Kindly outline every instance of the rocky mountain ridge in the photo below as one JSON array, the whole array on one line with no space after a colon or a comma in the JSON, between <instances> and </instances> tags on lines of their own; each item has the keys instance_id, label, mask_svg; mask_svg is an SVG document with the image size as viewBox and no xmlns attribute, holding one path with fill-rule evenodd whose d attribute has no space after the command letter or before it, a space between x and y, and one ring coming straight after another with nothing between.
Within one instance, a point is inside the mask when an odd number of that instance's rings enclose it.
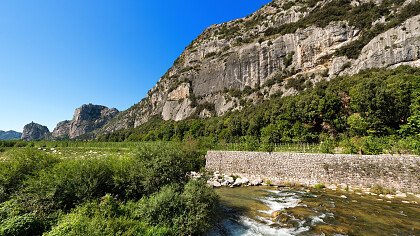
<instances>
[{"instance_id":1,"label":"rocky mountain ridge","mask_svg":"<svg viewBox=\"0 0 420 236\"><path fill-rule=\"evenodd\" d=\"M22 133L11 130L9 131L4 131L0 130L0 140L13 140L20 139L22 135Z\"/></svg>"},{"instance_id":2,"label":"rocky mountain ridge","mask_svg":"<svg viewBox=\"0 0 420 236\"><path fill-rule=\"evenodd\" d=\"M273 96L287 96L292 95L322 80L329 80L342 75L351 75L370 68L392 68L402 65L420 66L420 4L418 0L375 1L359 0L305 0L285 1L275 0L248 17L217 25L211 26L189 45L168 71L148 93L147 97L137 104L125 111L120 113L103 127L100 132L105 133L118 130L137 127L155 117L167 120L181 120L191 117L201 117L220 116L229 111L241 109L247 104L258 103Z\"/></svg>"},{"instance_id":3,"label":"rocky mountain ridge","mask_svg":"<svg viewBox=\"0 0 420 236\"><path fill-rule=\"evenodd\" d=\"M74 115L72 120L68 120L64 121L58 123L56 127L51 134L54 139L61 139L68 138L73 139L89 133L99 129L103 127L107 122L116 116L120 112L114 108L109 108L101 105L85 104L75 110Z\"/></svg>"},{"instance_id":4,"label":"rocky mountain ridge","mask_svg":"<svg viewBox=\"0 0 420 236\"><path fill-rule=\"evenodd\" d=\"M27 141L47 139L59 140L64 139L71 139L80 138L87 135L90 137L94 135L91 133L101 128L119 113L118 109L113 108L109 108L101 105L85 104L75 110L74 115L72 120L68 120L64 121L58 123L54 130L50 133L47 127L34 123L33 122L27 125L25 125L22 137L22 139Z\"/></svg>"},{"instance_id":5,"label":"rocky mountain ridge","mask_svg":"<svg viewBox=\"0 0 420 236\"><path fill-rule=\"evenodd\" d=\"M32 122L26 125L25 124L22 134L21 139L25 141L31 141L40 140L49 139L51 134L50 133L49 129L45 126Z\"/></svg>"}]
</instances>

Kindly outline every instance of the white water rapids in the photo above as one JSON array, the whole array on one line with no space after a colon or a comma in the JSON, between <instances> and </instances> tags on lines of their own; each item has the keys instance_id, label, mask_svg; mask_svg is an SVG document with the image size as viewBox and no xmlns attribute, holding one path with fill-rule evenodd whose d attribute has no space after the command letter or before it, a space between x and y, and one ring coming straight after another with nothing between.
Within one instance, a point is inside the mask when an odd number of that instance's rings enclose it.
<instances>
[{"instance_id":1,"label":"white water rapids","mask_svg":"<svg viewBox=\"0 0 420 236\"><path fill-rule=\"evenodd\" d=\"M297 235L307 231L311 228L307 224L311 225L323 222L323 218L327 215L322 214L311 219L311 223L304 220L292 219L297 222L297 226L290 228L281 226L273 219L272 215L274 212L281 211L288 208L293 208L299 205L301 201L300 196L308 193L297 191L288 191L266 190L268 193L266 197L255 199L265 204L270 209L265 211L261 210L259 211L264 216L257 216L253 219L242 215L225 219L219 224L219 227L208 234L210 236L267 236L286 236Z\"/></svg>"}]
</instances>

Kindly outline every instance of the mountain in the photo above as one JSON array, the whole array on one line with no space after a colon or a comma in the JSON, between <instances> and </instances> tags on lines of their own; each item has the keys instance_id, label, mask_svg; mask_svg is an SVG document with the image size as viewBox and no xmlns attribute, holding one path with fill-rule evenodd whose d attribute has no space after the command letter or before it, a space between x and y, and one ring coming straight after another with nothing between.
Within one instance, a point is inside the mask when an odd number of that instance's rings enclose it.
<instances>
[{"instance_id":1,"label":"mountain","mask_svg":"<svg viewBox=\"0 0 420 236\"><path fill-rule=\"evenodd\" d=\"M20 133L15 131L9 130L11 131L1 131L0 129L0 140L13 140L20 139L22 134L23 133Z\"/></svg>"},{"instance_id":2,"label":"mountain","mask_svg":"<svg viewBox=\"0 0 420 236\"><path fill-rule=\"evenodd\" d=\"M298 0L294 1L274 0L248 17L221 24L211 26L190 44L142 101L117 115L102 128L98 133L109 133L119 130L137 127L156 117L165 120L182 120L193 117L203 118L222 115L229 111L242 109L246 103L256 104L274 97L295 95L307 87L324 80L330 80L342 75L352 75L369 68L395 68L401 65L420 66L420 1L416 0L375 1L361 0Z\"/></svg>"},{"instance_id":3,"label":"mountain","mask_svg":"<svg viewBox=\"0 0 420 236\"><path fill-rule=\"evenodd\" d=\"M48 128L45 126L32 122L24 126L23 132L21 138L22 140L29 141L40 140L47 139L50 137L50 133Z\"/></svg>"},{"instance_id":4,"label":"mountain","mask_svg":"<svg viewBox=\"0 0 420 236\"><path fill-rule=\"evenodd\" d=\"M85 135L89 134L91 132L101 128L110 120L116 116L120 112L114 108L109 108L101 105L85 104L75 110L74 115L72 120L68 120L58 123L56 127L52 133L52 138L57 139L63 139L68 138L73 139Z\"/></svg>"}]
</instances>

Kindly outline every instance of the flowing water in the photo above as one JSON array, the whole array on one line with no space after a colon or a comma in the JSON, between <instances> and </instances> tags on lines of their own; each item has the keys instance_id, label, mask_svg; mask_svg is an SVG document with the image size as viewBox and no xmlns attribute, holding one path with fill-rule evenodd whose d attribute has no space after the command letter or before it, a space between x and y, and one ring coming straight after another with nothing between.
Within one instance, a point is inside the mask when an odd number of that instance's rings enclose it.
<instances>
[{"instance_id":1,"label":"flowing water","mask_svg":"<svg viewBox=\"0 0 420 236\"><path fill-rule=\"evenodd\" d=\"M416 198L409 199L389 199L371 195L360 195L343 191L322 190L299 188L246 187L241 188L221 188L217 190L222 203L221 215L218 225L209 235L268 235L350 235L420 235L420 205L415 202Z\"/></svg>"}]
</instances>

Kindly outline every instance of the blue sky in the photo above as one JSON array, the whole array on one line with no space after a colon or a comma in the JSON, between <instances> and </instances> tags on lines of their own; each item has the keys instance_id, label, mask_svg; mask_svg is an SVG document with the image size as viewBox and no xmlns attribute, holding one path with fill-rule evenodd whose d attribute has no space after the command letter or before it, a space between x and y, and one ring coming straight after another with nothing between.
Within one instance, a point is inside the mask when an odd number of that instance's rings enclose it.
<instances>
[{"instance_id":1,"label":"blue sky","mask_svg":"<svg viewBox=\"0 0 420 236\"><path fill-rule=\"evenodd\" d=\"M153 1L131 0L1 0L0 8L0 130L12 130L22 131L24 125L32 121L46 125L52 130L58 122L72 117L74 109L86 103L99 104L124 110L141 100L189 43L210 25L246 16L270 1L266 0L181 0Z\"/></svg>"}]
</instances>

